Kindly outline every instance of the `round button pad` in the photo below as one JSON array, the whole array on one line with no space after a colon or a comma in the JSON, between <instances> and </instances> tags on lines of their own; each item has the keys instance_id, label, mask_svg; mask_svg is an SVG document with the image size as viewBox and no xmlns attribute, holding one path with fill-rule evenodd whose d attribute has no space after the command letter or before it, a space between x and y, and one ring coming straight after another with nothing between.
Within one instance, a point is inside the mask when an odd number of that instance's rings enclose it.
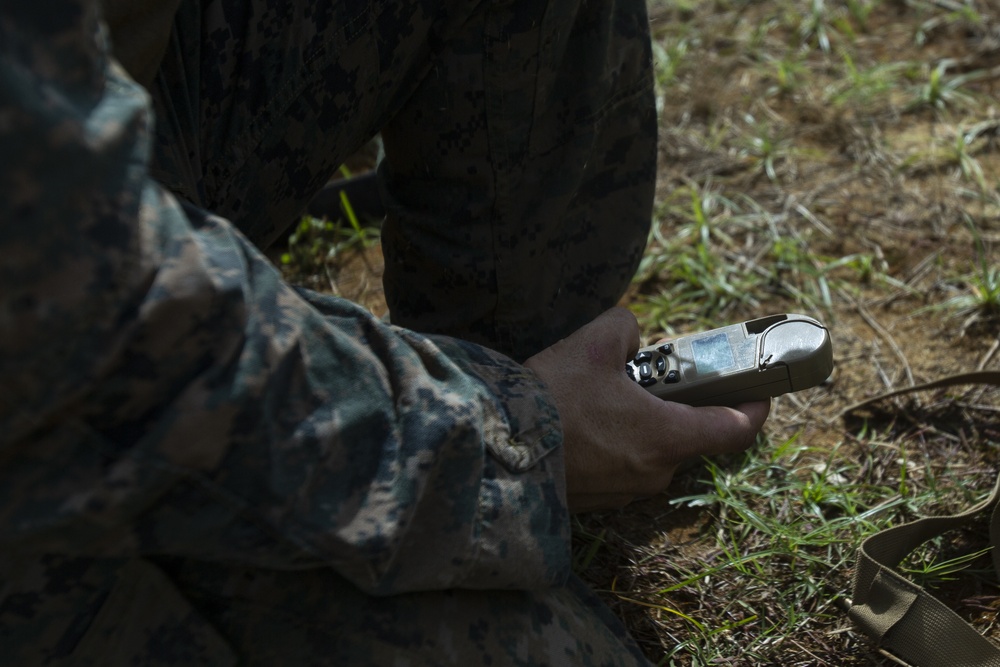
<instances>
[{"instance_id":1,"label":"round button pad","mask_svg":"<svg viewBox=\"0 0 1000 667\"><path fill-rule=\"evenodd\" d=\"M631 379L644 387L649 387L661 382L669 384L673 384L681 381L681 374L674 356L674 349L672 343L664 343L659 345L641 349L630 362L626 364L626 372Z\"/></svg>"}]
</instances>

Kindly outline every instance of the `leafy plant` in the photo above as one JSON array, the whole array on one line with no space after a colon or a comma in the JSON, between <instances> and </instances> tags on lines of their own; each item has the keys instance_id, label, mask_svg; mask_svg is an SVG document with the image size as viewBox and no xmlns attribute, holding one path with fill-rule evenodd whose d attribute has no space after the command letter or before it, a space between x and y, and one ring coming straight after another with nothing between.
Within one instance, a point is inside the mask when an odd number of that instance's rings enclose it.
<instances>
[{"instance_id":1,"label":"leafy plant","mask_svg":"<svg viewBox=\"0 0 1000 667\"><path fill-rule=\"evenodd\" d=\"M798 10L794 13L801 17L798 26L798 35L804 45L814 42L823 53L831 53L831 40L834 35L844 34L849 38L853 37L853 31L847 21L842 18L840 8L830 9L826 4L825 0L809 0L804 11Z\"/></svg>"},{"instance_id":2,"label":"leafy plant","mask_svg":"<svg viewBox=\"0 0 1000 667\"><path fill-rule=\"evenodd\" d=\"M846 4L849 14L863 32L867 32L869 25L869 19L873 11L881 4L880 0L847 0Z\"/></svg>"},{"instance_id":3,"label":"leafy plant","mask_svg":"<svg viewBox=\"0 0 1000 667\"><path fill-rule=\"evenodd\" d=\"M915 3L934 13L932 17L920 23L915 32L914 37L916 43L922 45L927 42L930 34L938 30L951 25L962 24L978 26L986 23L983 17L976 9L973 2L968 1L962 2L955 0L942 0L937 3L926 2L925 0L919 0ZM942 7L947 9L943 12L939 11Z\"/></svg>"},{"instance_id":4,"label":"leafy plant","mask_svg":"<svg viewBox=\"0 0 1000 667\"><path fill-rule=\"evenodd\" d=\"M801 88L808 73L808 68L797 54L792 53L780 58L765 56L763 69L765 74L773 79L774 83L767 90L768 95L790 96Z\"/></svg>"},{"instance_id":5,"label":"leafy plant","mask_svg":"<svg viewBox=\"0 0 1000 667\"><path fill-rule=\"evenodd\" d=\"M784 167L784 171L794 173L793 145L783 128L774 123L756 120L752 115L745 118L748 128L741 141L741 152L745 158L751 171L764 174L770 181L775 182L779 180L779 167Z\"/></svg>"},{"instance_id":6,"label":"leafy plant","mask_svg":"<svg viewBox=\"0 0 1000 667\"><path fill-rule=\"evenodd\" d=\"M834 105L865 108L876 103L884 107L891 104L891 99L887 99L896 88L900 75L906 67L899 63L881 63L865 68L858 68L850 52L844 51L840 54L844 67L841 74L825 91L825 98Z\"/></svg>"},{"instance_id":7,"label":"leafy plant","mask_svg":"<svg viewBox=\"0 0 1000 667\"><path fill-rule=\"evenodd\" d=\"M966 88L968 84L988 76L987 72L980 70L959 74L949 75L948 71L957 63L952 59L943 59L933 67L929 69L924 83L918 87L916 95L909 106L910 110L926 107L939 110L953 106L968 106L975 102L976 96Z\"/></svg>"},{"instance_id":8,"label":"leafy plant","mask_svg":"<svg viewBox=\"0 0 1000 667\"><path fill-rule=\"evenodd\" d=\"M662 87L667 86L674 82L678 72L688 53L689 45L687 39L678 39L673 41L653 42L654 69L658 86Z\"/></svg>"},{"instance_id":9,"label":"leafy plant","mask_svg":"<svg viewBox=\"0 0 1000 667\"><path fill-rule=\"evenodd\" d=\"M983 557L992 551L992 547L988 547L950 558L940 558L940 539L932 547L920 550L899 568L902 572L911 577L919 585L926 588L935 588L946 582L957 580L959 573L970 574L967 570ZM990 572L988 568L982 571Z\"/></svg>"},{"instance_id":10,"label":"leafy plant","mask_svg":"<svg viewBox=\"0 0 1000 667\"><path fill-rule=\"evenodd\" d=\"M995 195L995 190L987 181L985 173L981 164L974 154L979 149L980 145L988 142L981 141L985 137L992 137L1000 126L997 121L990 120L976 123L968 129L957 129L949 157L951 161L958 165L961 176L965 179L973 182L977 186L979 193Z\"/></svg>"},{"instance_id":11,"label":"leafy plant","mask_svg":"<svg viewBox=\"0 0 1000 667\"><path fill-rule=\"evenodd\" d=\"M978 264L977 270L963 277L966 293L951 297L940 306L951 311L956 316L964 319L962 327L963 331L976 322L991 320L1000 316L1000 267L989 260L989 253L978 229L971 218L966 217L966 222L973 236Z\"/></svg>"},{"instance_id":12,"label":"leafy plant","mask_svg":"<svg viewBox=\"0 0 1000 667\"><path fill-rule=\"evenodd\" d=\"M304 216L289 237L286 251L279 258L288 280L316 287L318 276L325 276L331 284L336 284L331 271L339 255L349 250L370 248L380 241L380 228L373 226L363 225L357 216L345 192L341 190L340 197L344 219L330 220Z\"/></svg>"}]
</instances>

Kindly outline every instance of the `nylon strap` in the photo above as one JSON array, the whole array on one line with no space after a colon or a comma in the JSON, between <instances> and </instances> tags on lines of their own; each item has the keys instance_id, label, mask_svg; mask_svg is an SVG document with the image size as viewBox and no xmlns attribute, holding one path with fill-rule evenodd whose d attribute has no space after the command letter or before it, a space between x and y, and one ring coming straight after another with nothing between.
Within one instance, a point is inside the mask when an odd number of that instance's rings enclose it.
<instances>
[{"instance_id":1,"label":"nylon strap","mask_svg":"<svg viewBox=\"0 0 1000 667\"><path fill-rule=\"evenodd\" d=\"M992 508L990 536L994 566L1000 575L1000 476L990 496L973 507L957 515L924 518L879 532L864 541L858 551L852 604L847 614L857 626L881 647L909 664L924 667L1000 667L1000 647L980 634L953 611L923 589L900 575L894 569L907 555L926 541L966 523L982 512ZM935 381L886 393L858 403L842 411L844 415L882 399L902 394L960 384L1000 384L1000 371L980 371L949 376Z\"/></svg>"}]
</instances>

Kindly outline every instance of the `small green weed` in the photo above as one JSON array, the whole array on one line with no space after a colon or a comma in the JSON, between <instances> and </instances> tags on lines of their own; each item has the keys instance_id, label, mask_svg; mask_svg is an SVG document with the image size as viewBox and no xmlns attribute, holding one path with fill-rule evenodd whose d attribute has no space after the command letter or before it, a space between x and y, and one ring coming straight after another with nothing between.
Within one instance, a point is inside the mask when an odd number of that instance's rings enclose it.
<instances>
[{"instance_id":1,"label":"small green weed","mask_svg":"<svg viewBox=\"0 0 1000 667\"><path fill-rule=\"evenodd\" d=\"M955 131L955 139L951 149L951 161L958 165L961 174L963 178L974 183L977 187L979 192L985 194L995 194L994 190L987 182L986 176L981 164L974 155L980 144L987 143L981 140L989 135L990 139L997 132L998 122L991 120L977 123L965 130L959 129Z\"/></svg>"},{"instance_id":2,"label":"small green weed","mask_svg":"<svg viewBox=\"0 0 1000 667\"><path fill-rule=\"evenodd\" d=\"M932 33L945 29L951 26L979 26L984 24L984 19L974 5L976 3L967 1L963 2L948 0L936 3L919 0L913 0L914 4L933 14L932 16L919 24L914 34L914 41L920 45L924 45ZM943 12L939 11L942 7L947 9Z\"/></svg>"},{"instance_id":3,"label":"small green weed","mask_svg":"<svg viewBox=\"0 0 1000 667\"><path fill-rule=\"evenodd\" d=\"M950 558L941 558L942 540L939 538L925 548L919 550L913 554L899 569L920 586L933 589L940 587L944 583L957 580L960 574L966 576L974 572L969 569L978 562L982 564L982 557L992 552L992 546L982 549ZM989 574L990 568L979 569L979 573Z\"/></svg>"},{"instance_id":4,"label":"small green weed","mask_svg":"<svg viewBox=\"0 0 1000 667\"><path fill-rule=\"evenodd\" d=\"M833 81L827 88L824 95L826 101L836 106L854 109L885 108L891 104L891 96L899 85L901 74L905 71L905 67L898 63L883 63L864 68L858 67L850 53L845 51L840 54L843 64L842 75Z\"/></svg>"},{"instance_id":5,"label":"small green weed","mask_svg":"<svg viewBox=\"0 0 1000 667\"><path fill-rule=\"evenodd\" d=\"M976 95L968 88L968 84L988 76L987 72L980 70L958 74L948 74L949 69L953 68L957 63L952 59L943 59L933 67L925 69L925 81L919 85L913 99L907 108L911 111L926 108L941 110L947 107L966 107L976 103Z\"/></svg>"},{"instance_id":6,"label":"small green weed","mask_svg":"<svg viewBox=\"0 0 1000 667\"><path fill-rule=\"evenodd\" d=\"M672 84L675 80L678 72L688 53L688 41L684 39L679 39L672 41L658 41L653 43L654 68L657 85L661 88Z\"/></svg>"},{"instance_id":7,"label":"small green weed","mask_svg":"<svg viewBox=\"0 0 1000 667\"><path fill-rule=\"evenodd\" d=\"M879 0L847 0L846 4L848 12L855 23L862 32L868 32L869 26L869 20L872 13L882 2Z\"/></svg>"},{"instance_id":8,"label":"small green weed","mask_svg":"<svg viewBox=\"0 0 1000 667\"><path fill-rule=\"evenodd\" d=\"M797 24L797 32L801 44L814 44L825 54L831 53L832 41L835 37L843 36L848 43L854 39L854 33L850 23L846 20L840 7L832 8L828 7L825 0L808 0L805 10L799 9L791 10L791 14ZM862 11L861 4L857 3L856 11Z\"/></svg>"},{"instance_id":9,"label":"small green weed","mask_svg":"<svg viewBox=\"0 0 1000 667\"><path fill-rule=\"evenodd\" d=\"M917 313L936 312L945 312L955 319L962 320L959 328L960 334L964 334L969 328L977 324L992 326L1000 319L1000 267L991 263L989 251L974 221L966 214L965 221L972 235L977 260L975 270L958 277L953 281L961 289L962 293L920 309Z\"/></svg>"},{"instance_id":10,"label":"small green weed","mask_svg":"<svg viewBox=\"0 0 1000 667\"><path fill-rule=\"evenodd\" d=\"M749 127L743 142L743 153L749 164L751 171L765 174L770 181L775 182L779 179L778 169L779 165L791 165L795 163L789 159L792 151L792 140L775 124L756 120L751 115L745 119Z\"/></svg>"},{"instance_id":11,"label":"small green weed","mask_svg":"<svg viewBox=\"0 0 1000 667\"><path fill-rule=\"evenodd\" d=\"M352 249L364 249L376 245L380 239L380 228L361 224L345 192L341 191L340 196L344 219L330 220L304 216L289 238L287 248L280 258L282 267L289 281L313 286L319 276L326 276L334 284L329 271L340 253Z\"/></svg>"}]
</instances>

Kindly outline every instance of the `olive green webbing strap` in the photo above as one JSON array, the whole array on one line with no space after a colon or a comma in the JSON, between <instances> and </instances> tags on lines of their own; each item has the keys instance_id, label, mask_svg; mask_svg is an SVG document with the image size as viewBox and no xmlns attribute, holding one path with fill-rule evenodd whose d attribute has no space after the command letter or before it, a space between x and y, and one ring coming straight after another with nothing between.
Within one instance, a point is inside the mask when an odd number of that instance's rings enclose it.
<instances>
[{"instance_id":1,"label":"olive green webbing strap","mask_svg":"<svg viewBox=\"0 0 1000 667\"><path fill-rule=\"evenodd\" d=\"M1000 513L997 509L1000 486L999 476L990 497L958 515L925 518L879 532L864 541L858 551L853 597L848 614L854 623L883 649L912 665L923 667L1000 667L1000 647L981 635L953 611L923 589L898 574L894 569L911 552L926 541L964 524L987 509L993 508L990 531L994 567L1000 574ZM986 383L1000 385L1000 371L982 371L951 376L932 382L887 393L849 407L843 415L890 396L954 385Z\"/></svg>"}]
</instances>

